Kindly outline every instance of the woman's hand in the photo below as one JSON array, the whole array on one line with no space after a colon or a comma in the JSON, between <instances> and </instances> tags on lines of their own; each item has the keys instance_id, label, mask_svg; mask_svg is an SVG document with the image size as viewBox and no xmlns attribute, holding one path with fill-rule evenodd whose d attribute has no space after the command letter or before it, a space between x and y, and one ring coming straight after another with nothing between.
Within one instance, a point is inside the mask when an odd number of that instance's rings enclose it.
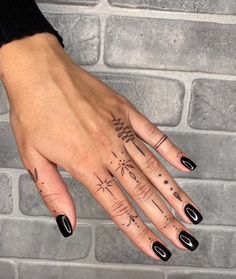
<instances>
[{"instance_id":1,"label":"woman's hand","mask_svg":"<svg viewBox=\"0 0 236 279\"><path fill-rule=\"evenodd\" d=\"M170 211L161 197L161 194L186 222L196 224L203 220L198 207L174 180L163 165L146 146L144 142L148 144L175 167L182 172L192 171L196 166L183 151L176 146L151 122L134 107L127 99L75 64L65 52L53 35L48 33L42 33L6 44L0 50L0 67L1 77L9 99L11 126L13 130L21 159L36 185L39 192L50 211L55 218L62 233L65 237L71 235L76 225L76 210L71 196L57 168L59 165L83 184L110 215L112 219L129 238L143 251L152 258L167 261L171 254L164 244L146 225L141 219L125 195L125 190L141 208L158 230L177 247L184 250L194 250L199 244L190 232Z\"/></svg>"}]
</instances>

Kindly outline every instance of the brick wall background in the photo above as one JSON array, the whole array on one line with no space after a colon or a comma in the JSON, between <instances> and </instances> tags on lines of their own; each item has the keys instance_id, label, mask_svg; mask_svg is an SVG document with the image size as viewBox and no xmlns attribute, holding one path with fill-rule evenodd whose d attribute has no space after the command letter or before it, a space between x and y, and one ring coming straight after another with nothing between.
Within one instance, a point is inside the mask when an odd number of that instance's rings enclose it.
<instances>
[{"instance_id":1,"label":"brick wall background","mask_svg":"<svg viewBox=\"0 0 236 279\"><path fill-rule=\"evenodd\" d=\"M76 62L132 101L140 111L146 115L173 139L175 143L189 153L198 166L192 174L184 175L164 163L180 185L197 203L203 211L204 221L200 226L188 225L201 243L196 251L183 253L163 238L173 253L172 259L165 263L153 261L141 252L118 230L101 207L95 202L86 189L67 173L61 172L76 202L79 225L71 238L65 239L60 233L54 220L42 202L36 188L20 161L9 123L8 102L5 92L0 84L0 278L38 279L91 278L117 278L200 279L236 279L236 108L236 0L169 0L40 0L38 5L44 14L64 38L66 50ZM139 209L135 206L137 210L146 221Z\"/></svg>"}]
</instances>

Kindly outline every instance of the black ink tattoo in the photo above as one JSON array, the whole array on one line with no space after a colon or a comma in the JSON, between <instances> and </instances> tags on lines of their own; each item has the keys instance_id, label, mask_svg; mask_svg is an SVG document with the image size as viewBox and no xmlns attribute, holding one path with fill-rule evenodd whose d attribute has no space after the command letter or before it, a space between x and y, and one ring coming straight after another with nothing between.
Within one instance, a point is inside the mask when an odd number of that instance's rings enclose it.
<instances>
[{"instance_id":1,"label":"black ink tattoo","mask_svg":"<svg viewBox=\"0 0 236 279\"><path fill-rule=\"evenodd\" d=\"M133 141L132 140L133 143L143 156L146 156L144 152L141 150L139 146L137 146L137 144Z\"/></svg>"},{"instance_id":2,"label":"black ink tattoo","mask_svg":"<svg viewBox=\"0 0 236 279\"><path fill-rule=\"evenodd\" d=\"M115 117L110 111L110 113L112 116L112 121L115 127L115 131L119 131L121 133L118 133L118 137L120 137L126 142L128 142L134 140L135 137L133 132L130 126L125 124L124 121L121 120L121 118L115 118Z\"/></svg>"},{"instance_id":3,"label":"black ink tattoo","mask_svg":"<svg viewBox=\"0 0 236 279\"><path fill-rule=\"evenodd\" d=\"M161 212L163 215L163 211L162 210L153 199L152 201L153 203Z\"/></svg>"},{"instance_id":4,"label":"black ink tattoo","mask_svg":"<svg viewBox=\"0 0 236 279\"><path fill-rule=\"evenodd\" d=\"M113 194L109 188L110 187L112 187L112 183L111 185L112 180L108 181L106 179L103 181L94 173L99 180L101 182L96 185L99 187L97 191L96 192L96 193L101 190L102 190L104 193L106 189L110 194L111 195L112 195L114 199L116 199Z\"/></svg>"},{"instance_id":5,"label":"black ink tattoo","mask_svg":"<svg viewBox=\"0 0 236 279\"><path fill-rule=\"evenodd\" d=\"M168 180L166 180L165 179L164 184L168 184Z\"/></svg>"},{"instance_id":6,"label":"black ink tattoo","mask_svg":"<svg viewBox=\"0 0 236 279\"><path fill-rule=\"evenodd\" d=\"M123 200L121 201L116 201L112 206L111 213L112 211L111 215L115 217L122 216L122 215L126 217L128 222L126 225L128 227L132 224L139 228L139 226L136 219L140 217L138 215L135 210L126 202L128 201ZM122 225L124 226L125 224L123 223Z\"/></svg>"},{"instance_id":7,"label":"black ink tattoo","mask_svg":"<svg viewBox=\"0 0 236 279\"><path fill-rule=\"evenodd\" d=\"M179 200L182 201L182 200L178 193L176 192L174 192L174 196Z\"/></svg>"},{"instance_id":8,"label":"black ink tattoo","mask_svg":"<svg viewBox=\"0 0 236 279\"><path fill-rule=\"evenodd\" d=\"M140 200L147 201L153 194L151 187L147 184L141 184L141 182L140 182L135 186L134 193L134 197L135 197Z\"/></svg>"},{"instance_id":9,"label":"black ink tattoo","mask_svg":"<svg viewBox=\"0 0 236 279\"><path fill-rule=\"evenodd\" d=\"M154 145L154 149L157 149L167 138L166 134L165 136L164 134L159 141L158 139L158 142Z\"/></svg>"},{"instance_id":10,"label":"black ink tattoo","mask_svg":"<svg viewBox=\"0 0 236 279\"><path fill-rule=\"evenodd\" d=\"M34 170L34 176L28 168L27 170L31 177L33 181L33 182L37 182L38 180L38 173L36 167Z\"/></svg>"},{"instance_id":11,"label":"black ink tattoo","mask_svg":"<svg viewBox=\"0 0 236 279\"><path fill-rule=\"evenodd\" d=\"M134 166L130 163L132 163L131 160L123 160L125 159L121 160L120 158L118 165L118 167L114 170L119 170L120 168L121 172L121 174L123 177L125 173L125 169L127 171L131 178L135 180L137 182L138 182L135 175L130 169L130 168L134 168ZM117 158L117 155L113 152L112 152L115 157Z\"/></svg>"}]
</instances>

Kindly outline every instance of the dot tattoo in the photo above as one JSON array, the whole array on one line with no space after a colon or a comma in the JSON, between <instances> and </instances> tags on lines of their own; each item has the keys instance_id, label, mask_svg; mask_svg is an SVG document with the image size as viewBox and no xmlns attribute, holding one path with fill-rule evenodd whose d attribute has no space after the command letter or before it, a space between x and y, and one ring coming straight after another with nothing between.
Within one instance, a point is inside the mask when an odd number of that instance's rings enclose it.
<instances>
[{"instance_id":1,"label":"dot tattoo","mask_svg":"<svg viewBox=\"0 0 236 279\"><path fill-rule=\"evenodd\" d=\"M131 224L139 228L139 226L136 219L139 218L139 217L135 210L128 204L126 200L121 200L123 201L117 201L112 205L111 210L112 214L110 214L114 217L123 216L127 219L127 222L126 227L129 227ZM123 223L122 225L124 226L125 224Z\"/></svg>"},{"instance_id":2,"label":"dot tattoo","mask_svg":"<svg viewBox=\"0 0 236 279\"><path fill-rule=\"evenodd\" d=\"M33 181L33 182L37 182L38 180L38 173L36 167L34 170L34 176L28 168L27 170L31 177Z\"/></svg>"},{"instance_id":3,"label":"dot tattoo","mask_svg":"<svg viewBox=\"0 0 236 279\"><path fill-rule=\"evenodd\" d=\"M121 175L124 176L126 170L127 173L128 171L128 173L132 179L133 179L137 182L138 182L135 175L130 169L131 167L133 170L134 166L132 164L131 160L123 160L125 159L121 160L121 158L118 162L118 167L115 169L116 171L120 169ZM113 152L112 153L116 159L118 159L117 155Z\"/></svg>"}]
</instances>

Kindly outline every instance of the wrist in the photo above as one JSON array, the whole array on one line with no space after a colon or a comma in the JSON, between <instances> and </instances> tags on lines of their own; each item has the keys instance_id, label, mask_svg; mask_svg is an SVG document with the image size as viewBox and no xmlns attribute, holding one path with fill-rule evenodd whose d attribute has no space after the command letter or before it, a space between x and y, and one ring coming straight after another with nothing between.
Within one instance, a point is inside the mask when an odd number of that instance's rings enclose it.
<instances>
[{"instance_id":1,"label":"wrist","mask_svg":"<svg viewBox=\"0 0 236 279\"><path fill-rule=\"evenodd\" d=\"M53 34L49 33L38 33L32 36L25 37L19 40L15 40L7 44L3 45L0 49L0 77L4 85L9 100L10 108L16 103L18 104L28 100L30 95L34 96L39 88L45 88L49 80L62 79L66 72L67 65L76 65L69 56ZM29 88L34 88L34 91L29 92Z\"/></svg>"}]
</instances>

